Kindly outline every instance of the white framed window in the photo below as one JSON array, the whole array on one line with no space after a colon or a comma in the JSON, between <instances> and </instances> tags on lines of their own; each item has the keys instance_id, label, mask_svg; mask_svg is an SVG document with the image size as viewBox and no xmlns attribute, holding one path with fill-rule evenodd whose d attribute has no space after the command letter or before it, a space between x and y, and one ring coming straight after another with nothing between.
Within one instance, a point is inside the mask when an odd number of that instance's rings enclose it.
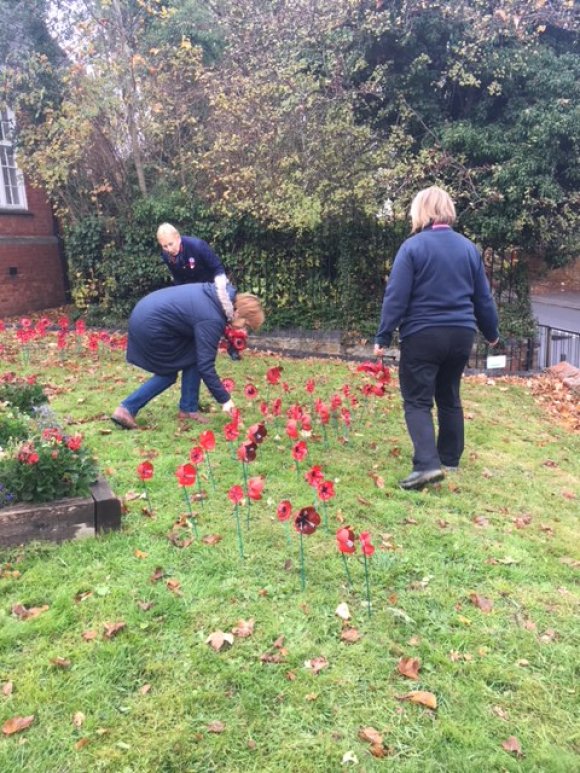
<instances>
[{"instance_id":1,"label":"white framed window","mask_svg":"<svg viewBox=\"0 0 580 773\"><path fill-rule=\"evenodd\" d=\"M23 176L16 163L12 138L14 123L13 113L6 109L0 109L0 209L27 209L27 202Z\"/></svg>"}]
</instances>

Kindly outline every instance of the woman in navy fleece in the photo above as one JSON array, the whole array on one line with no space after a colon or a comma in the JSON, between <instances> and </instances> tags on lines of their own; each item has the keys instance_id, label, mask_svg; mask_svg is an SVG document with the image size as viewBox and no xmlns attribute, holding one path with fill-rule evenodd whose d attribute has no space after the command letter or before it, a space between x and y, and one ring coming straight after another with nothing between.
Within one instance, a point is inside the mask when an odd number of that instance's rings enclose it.
<instances>
[{"instance_id":1,"label":"woman in navy fleece","mask_svg":"<svg viewBox=\"0 0 580 773\"><path fill-rule=\"evenodd\" d=\"M399 484L404 489L419 489L444 477L444 470L457 469L464 447L464 423L460 395L460 382L478 328L492 347L498 343L498 314L485 274L481 256L474 243L451 229L457 215L453 202L447 193L436 185L419 192L413 200L410 211L413 235L405 241L397 253L385 292L379 329L375 339L375 354L381 356L391 341L394 330L399 326L401 347L399 377L406 423L414 448L412 473ZM436 438L432 414L433 398L437 406L439 430Z\"/></svg>"}]
</instances>

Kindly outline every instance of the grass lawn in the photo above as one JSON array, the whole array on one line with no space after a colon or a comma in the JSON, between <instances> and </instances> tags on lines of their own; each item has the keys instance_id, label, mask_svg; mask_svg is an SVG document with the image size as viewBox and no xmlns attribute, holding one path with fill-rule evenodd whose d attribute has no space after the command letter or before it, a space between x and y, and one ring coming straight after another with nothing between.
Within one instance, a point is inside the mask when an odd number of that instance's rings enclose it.
<instances>
[{"instance_id":1,"label":"grass lawn","mask_svg":"<svg viewBox=\"0 0 580 773\"><path fill-rule=\"evenodd\" d=\"M354 367L332 361L300 361L247 353L239 364L220 356L219 372L236 380L234 395L246 429L260 419L260 399L282 398L282 419L267 418L268 433L248 474L266 478L262 500L240 510L245 559L240 558L229 488L243 482L242 468L223 437L226 420L203 392L218 444L211 456L215 492L205 462L199 469L207 500L193 502L200 538L187 526L187 506L175 475L204 427L178 427L176 386L148 406L139 417L143 431L126 432L113 427L107 416L144 374L125 365L121 352L59 363L55 348L49 356L35 355L27 366L3 362L4 369L36 374L51 387L51 404L68 432L82 432L116 493L127 503L121 532L58 546L41 542L0 552L0 726L15 717L35 717L28 730L0 737L0 771L19 772L335 771L349 766L362 771L574 771L580 768L575 676L578 648L577 598L580 436L560 425L535 401L526 382L469 378L463 388L468 443L462 469L421 494L398 490L397 481L410 471L410 451L395 378L385 397L363 398L358 388L367 380ZM317 421L298 475L284 427L286 408L296 403L311 407L305 380L315 379L315 396L327 401L347 383L359 399L348 438L329 421L326 444ZM276 520L277 503L289 498L294 510L315 503L303 473L317 463L337 493L326 505L328 524L304 539L306 590L301 589L299 535ZM369 559L372 615L368 614L361 547L347 559L353 585L349 587L334 535L341 524L370 533L377 552ZM156 469L148 488L154 512L149 514L136 467L148 458ZM266 384L266 370L280 364L290 391ZM216 652L206 640L215 632L233 633L233 644ZM433 694L436 710L400 698L418 690ZM49 608L26 621L11 612L14 605ZM247 381L256 385L260 397L250 402L242 393ZM106 625L124 623L116 635L106 636ZM343 620L335 610L346 603L351 619Z\"/></svg>"}]
</instances>

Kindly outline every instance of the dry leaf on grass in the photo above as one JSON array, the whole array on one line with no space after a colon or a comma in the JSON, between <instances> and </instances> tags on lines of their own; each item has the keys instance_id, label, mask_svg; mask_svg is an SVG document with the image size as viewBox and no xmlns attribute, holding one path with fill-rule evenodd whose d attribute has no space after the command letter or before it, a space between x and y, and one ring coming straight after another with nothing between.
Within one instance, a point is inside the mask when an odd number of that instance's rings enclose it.
<instances>
[{"instance_id":1,"label":"dry leaf on grass","mask_svg":"<svg viewBox=\"0 0 580 773\"><path fill-rule=\"evenodd\" d=\"M383 737L375 728L371 727L364 727L359 730L358 735L359 739L365 742L373 744L378 744L382 745L383 741Z\"/></svg>"},{"instance_id":2,"label":"dry leaf on grass","mask_svg":"<svg viewBox=\"0 0 580 773\"><path fill-rule=\"evenodd\" d=\"M86 718L83 712L76 712L73 717L73 724L76 728L80 728L84 723Z\"/></svg>"},{"instance_id":3,"label":"dry leaf on grass","mask_svg":"<svg viewBox=\"0 0 580 773\"><path fill-rule=\"evenodd\" d=\"M420 661L418 658L408 657L401 657L398 663L398 672L409 679L418 680L419 678Z\"/></svg>"},{"instance_id":4,"label":"dry leaf on grass","mask_svg":"<svg viewBox=\"0 0 580 773\"><path fill-rule=\"evenodd\" d=\"M9 681L2 685L2 692L3 696L8 697L13 694L13 682Z\"/></svg>"},{"instance_id":5,"label":"dry leaf on grass","mask_svg":"<svg viewBox=\"0 0 580 773\"><path fill-rule=\"evenodd\" d=\"M216 652L218 652L233 645L234 641L234 636L230 633L226 633L222 631L216 631L211 633L206 640L206 644L210 645Z\"/></svg>"},{"instance_id":6,"label":"dry leaf on grass","mask_svg":"<svg viewBox=\"0 0 580 773\"><path fill-rule=\"evenodd\" d=\"M222 540L222 536L218 534L208 534L203 537L201 541L203 544L211 546L218 544Z\"/></svg>"},{"instance_id":7,"label":"dry leaf on grass","mask_svg":"<svg viewBox=\"0 0 580 773\"><path fill-rule=\"evenodd\" d=\"M232 633L236 636L240 638L245 638L251 636L254 631L255 621L253 618L249 620L239 620L235 627L232 629Z\"/></svg>"},{"instance_id":8,"label":"dry leaf on grass","mask_svg":"<svg viewBox=\"0 0 580 773\"><path fill-rule=\"evenodd\" d=\"M207 727L207 731L210 733L219 734L224 732L226 728L224 723L217 720L210 723Z\"/></svg>"},{"instance_id":9,"label":"dry leaf on grass","mask_svg":"<svg viewBox=\"0 0 580 773\"><path fill-rule=\"evenodd\" d=\"M512 753L519 757L523 756L521 746L519 741L516 736L511 736L504 740L501 745L503 749L510 753Z\"/></svg>"},{"instance_id":10,"label":"dry leaf on grass","mask_svg":"<svg viewBox=\"0 0 580 773\"><path fill-rule=\"evenodd\" d=\"M426 691L413 691L403 695L395 696L398 700L407 701L424 706L430 709L435 710L437 707L437 698L433 693Z\"/></svg>"},{"instance_id":11,"label":"dry leaf on grass","mask_svg":"<svg viewBox=\"0 0 580 773\"><path fill-rule=\"evenodd\" d=\"M493 601L476 593L471 593L469 597L472 604L480 609L483 613L488 614L493 610Z\"/></svg>"},{"instance_id":12,"label":"dry leaf on grass","mask_svg":"<svg viewBox=\"0 0 580 773\"><path fill-rule=\"evenodd\" d=\"M44 605L40 607L36 607L28 608L21 604L15 604L11 610L13 615L17 617L22 620L27 620L35 618L49 609L49 605Z\"/></svg>"},{"instance_id":13,"label":"dry leaf on grass","mask_svg":"<svg viewBox=\"0 0 580 773\"><path fill-rule=\"evenodd\" d=\"M310 669L314 675L319 675L320 671L328 667L329 664L326 658L320 656L315 658L308 660L304 662L305 667Z\"/></svg>"},{"instance_id":14,"label":"dry leaf on grass","mask_svg":"<svg viewBox=\"0 0 580 773\"><path fill-rule=\"evenodd\" d=\"M104 638L111 639L117 635L121 631L126 627L126 622L122 621L111 623L104 623Z\"/></svg>"},{"instance_id":15,"label":"dry leaf on grass","mask_svg":"<svg viewBox=\"0 0 580 773\"><path fill-rule=\"evenodd\" d=\"M34 714L29 716L17 716L10 719L5 722L2 727L2 732L6 735L11 735L15 733L20 732L28 728L33 722L35 718Z\"/></svg>"},{"instance_id":16,"label":"dry leaf on grass","mask_svg":"<svg viewBox=\"0 0 580 773\"><path fill-rule=\"evenodd\" d=\"M357 629L353 628L345 628L341 633L341 640L347 643L351 644L356 642L361 639L361 635Z\"/></svg>"},{"instance_id":17,"label":"dry leaf on grass","mask_svg":"<svg viewBox=\"0 0 580 773\"><path fill-rule=\"evenodd\" d=\"M58 668L65 669L70 668L71 664L70 660L59 656L55 658L51 659L50 664Z\"/></svg>"},{"instance_id":18,"label":"dry leaf on grass","mask_svg":"<svg viewBox=\"0 0 580 773\"><path fill-rule=\"evenodd\" d=\"M88 630L84 632L83 631L82 638L86 641L92 641L96 639L98 635L96 631L92 630Z\"/></svg>"}]
</instances>

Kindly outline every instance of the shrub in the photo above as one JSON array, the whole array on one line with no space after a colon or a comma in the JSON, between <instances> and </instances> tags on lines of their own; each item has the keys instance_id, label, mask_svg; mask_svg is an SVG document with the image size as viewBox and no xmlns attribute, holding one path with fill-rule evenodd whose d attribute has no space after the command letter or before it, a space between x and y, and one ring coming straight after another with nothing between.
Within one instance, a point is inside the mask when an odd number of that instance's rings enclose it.
<instances>
[{"instance_id":1,"label":"shrub","mask_svg":"<svg viewBox=\"0 0 580 773\"><path fill-rule=\"evenodd\" d=\"M17 408L13 408L6 403L0 403L0 447L4 447L11 440L18 440L25 439L28 435L30 431L28 418L20 412Z\"/></svg>"},{"instance_id":2,"label":"shrub","mask_svg":"<svg viewBox=\"0 0 580 773\"><path fill-rule=\"evenodd\" d=\"M13 373L9 372L0 376L0 402L6 403L13 408L30 415L34 413L35 409L47 402L47 399L42 385L37 382L34 376L26 378L17 377Z\"/></svg>"},{"instance_id":3,"label":"shrub","mask_svg":"<svg viewBox=\"0 0 580 773\"><path fill-rule=\"evenodd\" d=\"M14 496L14 502L45 502L67 497L88 495L90 484L97 480L98 468L95 459L83 444L81 435L67 436L56 426L44 428L24 442L12 443L4 453L4 458L0 459L0 480L5 490Z\"/></svg>"}]
</instances>

